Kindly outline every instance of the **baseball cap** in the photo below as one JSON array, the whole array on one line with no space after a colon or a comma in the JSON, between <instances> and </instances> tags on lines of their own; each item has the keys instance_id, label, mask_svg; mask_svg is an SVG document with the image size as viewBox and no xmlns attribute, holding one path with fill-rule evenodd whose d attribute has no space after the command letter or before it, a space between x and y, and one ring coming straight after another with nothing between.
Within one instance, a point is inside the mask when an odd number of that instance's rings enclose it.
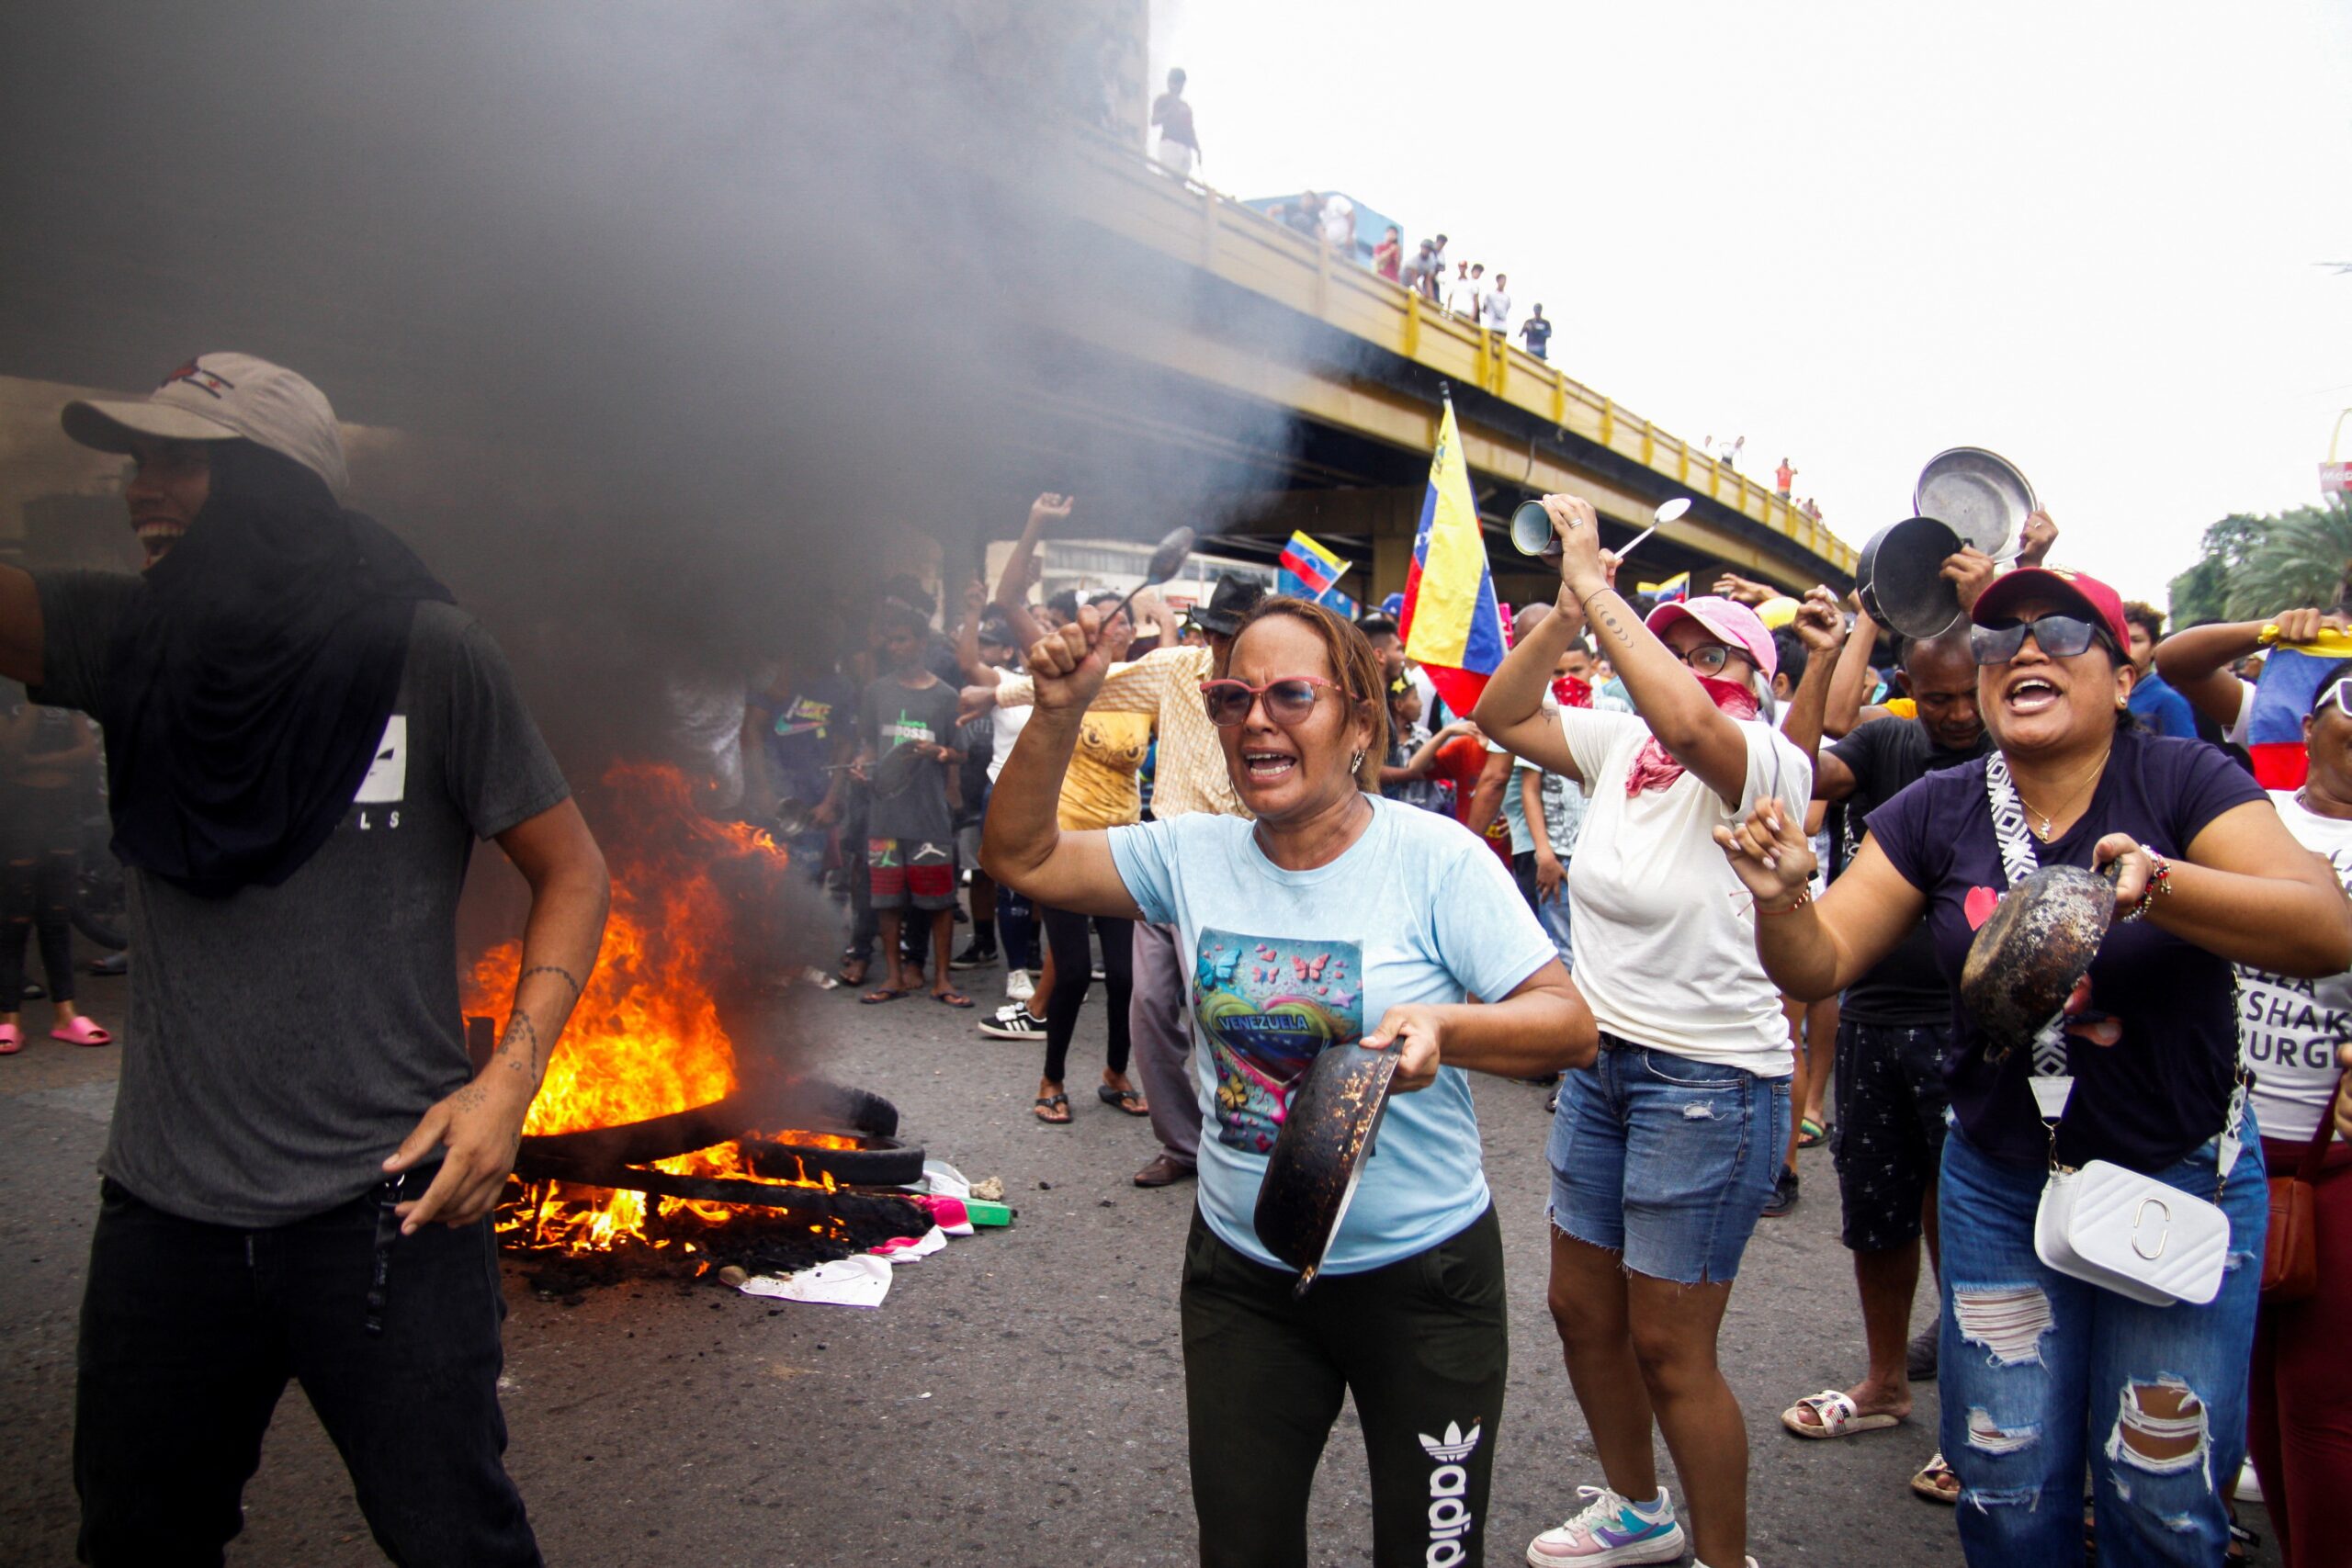
<instances>
[{"instance_id":1,"label":"baseball cap","mask_svg":"<svg viewBox=\"0 0 2352 1568\"><path fill-rule=\"evenodd\" d=\"M348 490L348 471L335 416L324 395L301 375L254 356L233 353L211 353L189 360L172 372L144 401L81 400L67 403L60 419L67 436L99 451L129 454L137 436L185 441L248 439L312 469L340 502Z\"/></svg>"},{"instance_id":2,"label":"baseball cap","mask_svg":"<svg viewBox=\"0 0 2352 1568\"><path fill-rule=\"evenodd\" d=\"M1980 626L2009 615L2019 601L2039 595L2053 599L2085 612L2111 634L2117 651L2129 650L2132 642L2120 595L2109 585L2082 573L2053 568L2020 568L2000 576L1982 592L1972 610L1971 620Z\"/></svg>"},{"instance_id":3,"label":"baseball cap","mask_svg":"<svg viewBox=\"0 0 2352 1568\"><path fill-rule=\"evenodd\" d=\"M1649 614L1645 624L1653 634L1663 637L1669 627L1685 619L1694 621L1723 642L1747 654L1767 680L1777 672L1778 656L1771 634L1755 610L1724 597L1709 595L1659 605Z\"/></svg>"}]
</instances>

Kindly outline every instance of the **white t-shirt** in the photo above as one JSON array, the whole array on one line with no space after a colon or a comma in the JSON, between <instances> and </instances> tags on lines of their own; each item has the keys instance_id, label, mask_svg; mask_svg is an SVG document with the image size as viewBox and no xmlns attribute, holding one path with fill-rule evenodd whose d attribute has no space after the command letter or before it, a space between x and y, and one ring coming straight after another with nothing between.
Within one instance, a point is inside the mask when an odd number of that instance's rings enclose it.
<instances>
[{"instance_id":1,"label":"white t-shirt","mask_svg":"<svg viewBox=\"0 0 2352 1568\"><path fill-rule=\"evenodd\" d=\"M1481 298L1481 312L1483 323L1487 329L1499 332L1508 331L1511 300L1507 292L1496 288L1486 292Z\"/></svg>"},{"instance_id":2,"label":"white t-shirt","mask_svg":"<svg viewBox=\"0 0 2352 1568\"><path fill-rule=\"evenodd\" d=\"M1734 813L1695 773L1686 773L1665 789L1627 798L1626 776L1651 730L1638 716L1568 708L1560 719L1588 798L1583 829L1570 868L1572 968L1602 1030L1699 1062L1733 1066L1765 1078L1792 1075L1792 1046L1776 989L1756 951L1754 901L1711 836L1715 826L1736 823L1774 790L1788 810L1801 817L1811 793L1813 767L1799 750L1761 721L1740 724L1750 759L1740 809Z\"/></svg>"},{"instance_id":3,"label":"white t-shirt","mask_svg":"<svg viewBox=\"0 0 2352 1568\"><path fill-rule=\"evenodd\" d=\"M1483 278L1472 278L1457 275L1447 281L1444 297L1444 309L1452 315L1475 319L1477 292L1484 288Z\"/></svg>"},{"instance_id":4,"label":"white t-shirt","mask_svg":"<svg viewBox=\"0 0 2352 1568\"><path fill-rule=\"evenodd\" d=\"M1198 1197L1204 1216L1219 1238L1261 1263L1280 1266L1254 1234L1254 1213L1269 1156L1307 1066L1329 1044L1360 1041L1396 1004L1460 1004L1467 993L1502 998L1555 956L1552 943L1495 855L1451 818L1374 797L1374 818L1361 838L1328 865L1296 873L1275 866L1258 847L1251 822L1203 813L1110 830L1108 842L1118 872L1147 920L1179 928L1196 1044L1191 1062L1202 1115ZM1468 1076L1460 1067L1442 1066L1432 1086L1390 1100L1326 1264L1334 1276L1375 1269L1426 1250L1476 1221L1490 1202Z\"/></svg>"},{"instance_id":5,"label":"white t-shirt","mask_svg":"<svg viewBox=\"0 0 2352 1568\"><path fill-rule=\"evenodd\" d=\"M1355 240L1354 209L1345 197L1327 195L1320 216L1323 238L1327 244L1341 252L1343 255L1352 257Z\"/></svg>"},{"instance_id":6,"label":"white t-shirt","mask_svg":"<svg viewBox=\"0 0 2352 1568\"><path fill-rule=\"evenodd\" d=\"M2264 1136L2300 1142L2309 1139L2327 1109L2341 1073L2335 1061L2337 1044L2352 1036L2352 971L2314 981L2270 975L2238 965L2239 1039L2248 1066L2256 1077L2252 1101ZM2300 844L2327 858L2339 879L2352 894L2352 822L2315 815L2301 805L2293 791L2271 791L2270 795L2285 825Z\"/></svg>"},{"instance_id":7,"label":"white t-shirt","mask_svg":"<svg viewBox=\"0 0 2352 1568\"><path fill-rule=\"evenodd\" d=\"M1019 735L1035 711L1033 706L1024 705L1009 708L1000 704L991 710L993 748L987 773L989 784L993 785L1000 776Z\"/></svg>"}]
</instances>

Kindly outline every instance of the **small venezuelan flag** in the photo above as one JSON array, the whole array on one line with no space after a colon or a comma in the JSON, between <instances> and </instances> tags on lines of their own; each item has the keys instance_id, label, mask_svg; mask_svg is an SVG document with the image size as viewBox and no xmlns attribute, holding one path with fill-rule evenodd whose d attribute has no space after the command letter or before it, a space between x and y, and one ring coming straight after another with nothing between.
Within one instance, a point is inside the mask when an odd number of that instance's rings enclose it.
<instances>
[{"instance_id":1,"label":"small venezuelan flag","mask_svg":"<svg viewBox=\"0 0 2352 1568\"><path fill-rule=\"evenodd\" d=\"M1408 656L1421 663L1446 705L1457 714L1468 713L1506 653L1505 635L1451 399L1444 407L1404 596L1399 629Z\"/></svg>"},{"instance_id":2,"label":"small venezuelan flag","mask_svg":"<svg viewBox=\"0 0 2352 1568\"><path fill-rule=\"evenodd\" d=\"M2352 654L2352 640L2335 634L2311 645L2277 645L2267 652L2247 716L2246 747L2258 783L2267 790L2299 789L2305 781L2309 762L2301 726L2327 671Z\"/></svg>"},{"instance_id":3,"label":"small venezuelan flag","mask_svg":"<svg viewBox=\"0 0 2352 1568\"><path fill-rule=\"evenodd\" d=\"M1349 569L1350 564L1325 547L1302 532L1295 531L1280 558L1280 564L1308 586L1310 597L1320 595L1335 585Z\"/></svg>"},{"instance_id":4,"label":"small venezuelan flag","mask_svg":"<svg viewBox=\"0 0 2352 1568\"><path fill-rule=\"evenodd\" d=\"M1643 582L1638 585L1638 592L1657 604L1675 603L1687 601L1690 589L1690 574L1685 571L1658 583Z\"/></svg>"}]
</instances>

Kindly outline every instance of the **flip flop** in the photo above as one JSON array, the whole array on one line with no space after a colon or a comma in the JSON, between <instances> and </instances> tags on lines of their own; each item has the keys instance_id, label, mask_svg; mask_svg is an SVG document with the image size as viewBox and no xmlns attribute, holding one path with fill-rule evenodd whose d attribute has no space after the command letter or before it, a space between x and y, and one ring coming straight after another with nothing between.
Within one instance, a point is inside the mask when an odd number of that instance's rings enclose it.
<instances>
[{"instance_id":1,"label":"flip flop","mask_svg":"<svg viewBox=\"0 0 2352 1568\"><path fill-rule=\"evenodd\" d=\"M1033 1103L1033 1112L1039 1122L1051 1125L1068 1125L1072 1120L1069 1111L1069 1102L1066 1093L1037 1097ZM1047 1114L1057 1108L1061 1111L1059 1115Z\"/></svg>"},{"instance_id":2,"label":"flip flop","mask_svg":"<svg viewBox=\"0 0 2352 1568\"><path fill-rule=\"evenodd\" d=\"M103 1046L115 1043L111 1033L85 1016L78 1015L65 1024L50 1031L50 1037L62 1042L81 1046Z\"/></svg>"},{"instance_id":3,"label":"flip flop","mask_svg":"<svg viewBox=\"0 0 2352 1568\"><path fill-rule=\"evenodd\" d=\"M862 1005L875 1005L899 999L910 993L906 990L884 987L860 996Z\"/></svg>"},{"instance_id":4,"label":"flip flop","mask_svg":"<svg viewBox=\"0 0 2352 1568\"><path fill-rule=\"evenodd\" d=\"M951 990L946 992L931 992L932 998L942 1005L963 1010L969 1010L975 1005L968 997L959 992Z\"/></svg>"},{"instance_id":5,"label":"flip flop","mask_svg":"<svg viewBox=\"0 0 2352 1568\"><path fill-rule=\"evenodd\" d=\"M1801 1121L1796 1146L1801 1150L1820 1145L1827 1140L1828 1129L1825 1124L1807 1116Z\"/></svg>"},{"instance_id":6,"label":"flip flop","mask_svg":"<svg viewBox=\"0 0 2352 1568\"><path fill-rule=\"evenodd\" d=\"M1131 1115L1148 1116L1149 1110L1141 1094L1132 1089L1121 1089L1105 1084L1097 1086L1097 1098L1106 1104L1112 1105Z\"/></svg>"},{"instance_id":7,"label":"flip flop","mask_svg":"<svg viewBox=\"0 0 2352 1568\"><path fill-rule=\"evenodd\" d=\"M17 1054L22 1048L21 1033L18 1025L0 1025L0 1055Z\"/></svg>"},{"instance_id":8,"label":"flip flop","mask_svg":"<svg viewBox=\"0 0 2352 1568\"><path fill-rule=\"evenodd\" d=\"M1800 1400L1781 1414L1784 1427L1800 1438L1818 1440L1843 1437L1898 1426L1904 1418L1883 1413L1861 1415L1849 1394L1836 1390L1825 1390L1820 1393ZM1801 1418L1808 1411L1815 1418L1811 1422Z\"/></svg>"},{"instance_id":9,"label":"flip flop","mask_svg":"<svg viewBox=\"0 0 2352 1568\"><path fill-rule=\"evenodd\" d=\"M1959 1479L1939 1450L1910 1480L1909 1486L1913 1493L1926 1500L1946 1506L1956 1506L1962 1490Z\"/></svg>"}]
</instances>

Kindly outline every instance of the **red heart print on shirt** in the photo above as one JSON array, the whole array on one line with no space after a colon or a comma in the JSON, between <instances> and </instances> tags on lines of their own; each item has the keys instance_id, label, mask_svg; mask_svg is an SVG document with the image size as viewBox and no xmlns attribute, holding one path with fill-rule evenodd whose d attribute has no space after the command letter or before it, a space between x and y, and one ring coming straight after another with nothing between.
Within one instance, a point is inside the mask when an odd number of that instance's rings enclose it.
<instances>
[{"instance_id":1,"label":"red heart print on shirt","mask_svg":"<svg viewBox=\"0 0 2352 1568\"><path fill-rule=\"evenodd\" d=\"M1981 886L1971 888L1964 899L1964 913L1972 931L1979 930L1996 910L2000 896L1992 888Z\"/></svg>"}]
</instances>

